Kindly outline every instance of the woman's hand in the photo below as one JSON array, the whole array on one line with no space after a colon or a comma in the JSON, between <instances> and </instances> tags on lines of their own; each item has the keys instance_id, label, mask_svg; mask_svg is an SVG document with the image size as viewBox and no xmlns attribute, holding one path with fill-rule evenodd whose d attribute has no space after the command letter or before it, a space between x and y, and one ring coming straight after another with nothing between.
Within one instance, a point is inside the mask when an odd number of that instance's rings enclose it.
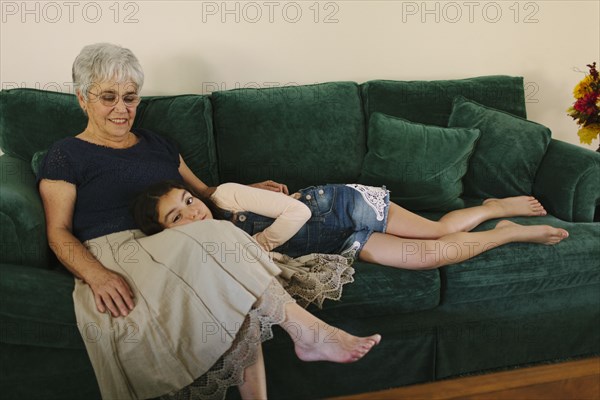
<instances>
[{"instance_id":1,"label":"woman's hand","mask_svg":"<svg viewBox=\"0 0 600 400\"><path fill-rule=\"evenodd\" d=\"M285 194L289 194L288 188L285 184L281 184L271 180L267 180L267 181L251 184L249 186L266 190L268 190L276 192L280 192Z\"/></svg>"},{"instance_id":2,"label":"woman's hand","mask_svg":"<svg viewBox=\"0 0 600 400\"><path fill-rule=\"evenodd\" d=\"M107 307L113 317L127 316L135 305L133 300L134 296L128 284L122 276L110 270L103 268L95 271L87 277L86 282L90 287L94 293L94 297L98 311L102 313L106 312Z\"/></svg>"}]
</instances>

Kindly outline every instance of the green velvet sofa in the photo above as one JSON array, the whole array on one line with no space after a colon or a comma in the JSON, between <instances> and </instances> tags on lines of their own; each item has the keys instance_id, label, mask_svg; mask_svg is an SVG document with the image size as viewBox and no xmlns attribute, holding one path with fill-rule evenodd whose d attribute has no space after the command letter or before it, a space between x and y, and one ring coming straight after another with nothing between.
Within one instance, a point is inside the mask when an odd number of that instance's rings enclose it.
<instances>
[{"instance_id":1,"label":"green velvet sofa","mask_svg":"<svg viewBox=\"0 0 600 400\"><path fill-rule=\"evenodd\" d=\"M301 86L223 91L210 94L144 97L134 124L173 138L189 166L209 185L230 181L245 183L271 179L286 183L293 190L314 184L355 182L389 185L394 200L428 218L437 219L446 211L478 203L485 197L532 193L544 203L549 216L511 219L524 224L549 224L569 230L570 237L555 246L516 243L499 247L466 262L430 271L400 270L357 262L354 283L345 286L341 302L326 301L322 310L311 308L318 316L355 334L382 333L383 341L367 357L355 364L305 363L296 360L290 339L279 330L265 346L269 394L272 399L310 399L372 391L468 374L600 353L600 154L550 138L549 129L526 120L523 78L505 76L489 76L458 80L338 82ZM0 320L0 392L4 399L99 399L98 387L75 320L72 300L73 278L56 260L46 242L44 215L33 173L45 149L57 139L81 132L86 122L73 94L14 88L0 92L1 193L0 198ZM476 230L491 229L498 221L488 221ZM236 390L229 390L228 397L237 397Z\"/></svg>"}]
</instances>

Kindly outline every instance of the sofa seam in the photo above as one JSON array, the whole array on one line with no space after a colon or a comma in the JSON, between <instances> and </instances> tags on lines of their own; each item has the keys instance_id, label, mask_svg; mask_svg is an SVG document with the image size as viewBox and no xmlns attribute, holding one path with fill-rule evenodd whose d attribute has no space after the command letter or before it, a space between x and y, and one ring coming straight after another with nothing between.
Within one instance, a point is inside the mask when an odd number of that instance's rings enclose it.
<instances>
[{"instance_id":1,"label":"sofa seam","mask_svg":"<svg viewBox=\"0 0 600 400\"><path fill-rule=\"evenodd\" d=\"M577 208L576 203L580 195L581 190L580 189L583 185L583 181L590 175L594 172L592 167L589 167L583 174L579 176L579 177L574 184L574 193L573 197L571 214L572 216L573 222L589 222L593 221L594 215L595 210L592 210L591 220L577 221L576 218L576 214ZM595 202L595 206L599 206L597 205L600 204L600 195L597 195Z\"/></svg>"}]
</instances>

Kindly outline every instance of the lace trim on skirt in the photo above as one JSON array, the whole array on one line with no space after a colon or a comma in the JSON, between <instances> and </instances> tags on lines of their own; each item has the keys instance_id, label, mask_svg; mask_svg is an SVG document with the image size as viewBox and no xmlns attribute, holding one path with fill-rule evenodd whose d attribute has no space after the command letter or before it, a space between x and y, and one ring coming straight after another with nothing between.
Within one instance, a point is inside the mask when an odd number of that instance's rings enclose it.
<instances>
[{"instance_id":1,"label":"lace trim on skirt","mask_svg":"<svg viewBox=\"0 0 600 400\"><path fill-rule=\"evenodd\" d=\"M273 337L272 326L280 324L285 320L285 305L294 301L283 287L279 283L274 278L261 297L254 305L246 317L229 350L225 352L210 370L189 385L175 393L162 396L161 400L223 400L227 390L230 386L238 386L242 384L244 370L256 362L258 354L258 345L263 342Z\"/></svg>"},{"instance_id":2,"label":"lace trim on skirt","mask_svg":"<svg viewBox=\"0 0 600 400\"><path fill-rule=\"evenodd\" d=\"M284 254L273 258L276 265L282 269L282 273L277 277L282 285L297 302L301 306L306 308L311 302L321 309L325 299L336 300L341 299L343 286L354 281L353 275L355 271L352 265L353 259L334 254L322 254L316 253L292 259Z\"/></svg>"}]
</instances>

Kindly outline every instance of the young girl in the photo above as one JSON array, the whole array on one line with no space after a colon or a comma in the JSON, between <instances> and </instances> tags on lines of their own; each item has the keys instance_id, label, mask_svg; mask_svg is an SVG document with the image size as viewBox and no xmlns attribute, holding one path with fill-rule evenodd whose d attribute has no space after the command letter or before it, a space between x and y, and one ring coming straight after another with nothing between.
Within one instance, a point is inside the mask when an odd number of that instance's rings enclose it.
<instances>
[{"instance_id":1,"label":"young girl","mask_svg":"<svg viewBox=\"0 0 600 400\"><path fill-rule=\"evenodd\" d=\"M512 242L527 242L553 245L568 237L568 231L546 225L523 226L506 220L498 222L494 229L480 232L468 232L488 219L521 216L544 216L547 212L534 197L524 196L486 200L480 206L452 211L435 222L417 215L389 201L389 193L386 189L354 184L334 184L305 188L291 196L257 189L234 183L220 184L209 199L200 200L186 187L176 182L168 181L151 186L135 200L134 213L137 224L146 234L152 234L168 228L210 218L227 219L251 235L265 250L278 252L294 257L311 253L323 253L340 254L369 262L406 269L432 269L464 261L500 245Z\"/></svg>"}]
</instances>

